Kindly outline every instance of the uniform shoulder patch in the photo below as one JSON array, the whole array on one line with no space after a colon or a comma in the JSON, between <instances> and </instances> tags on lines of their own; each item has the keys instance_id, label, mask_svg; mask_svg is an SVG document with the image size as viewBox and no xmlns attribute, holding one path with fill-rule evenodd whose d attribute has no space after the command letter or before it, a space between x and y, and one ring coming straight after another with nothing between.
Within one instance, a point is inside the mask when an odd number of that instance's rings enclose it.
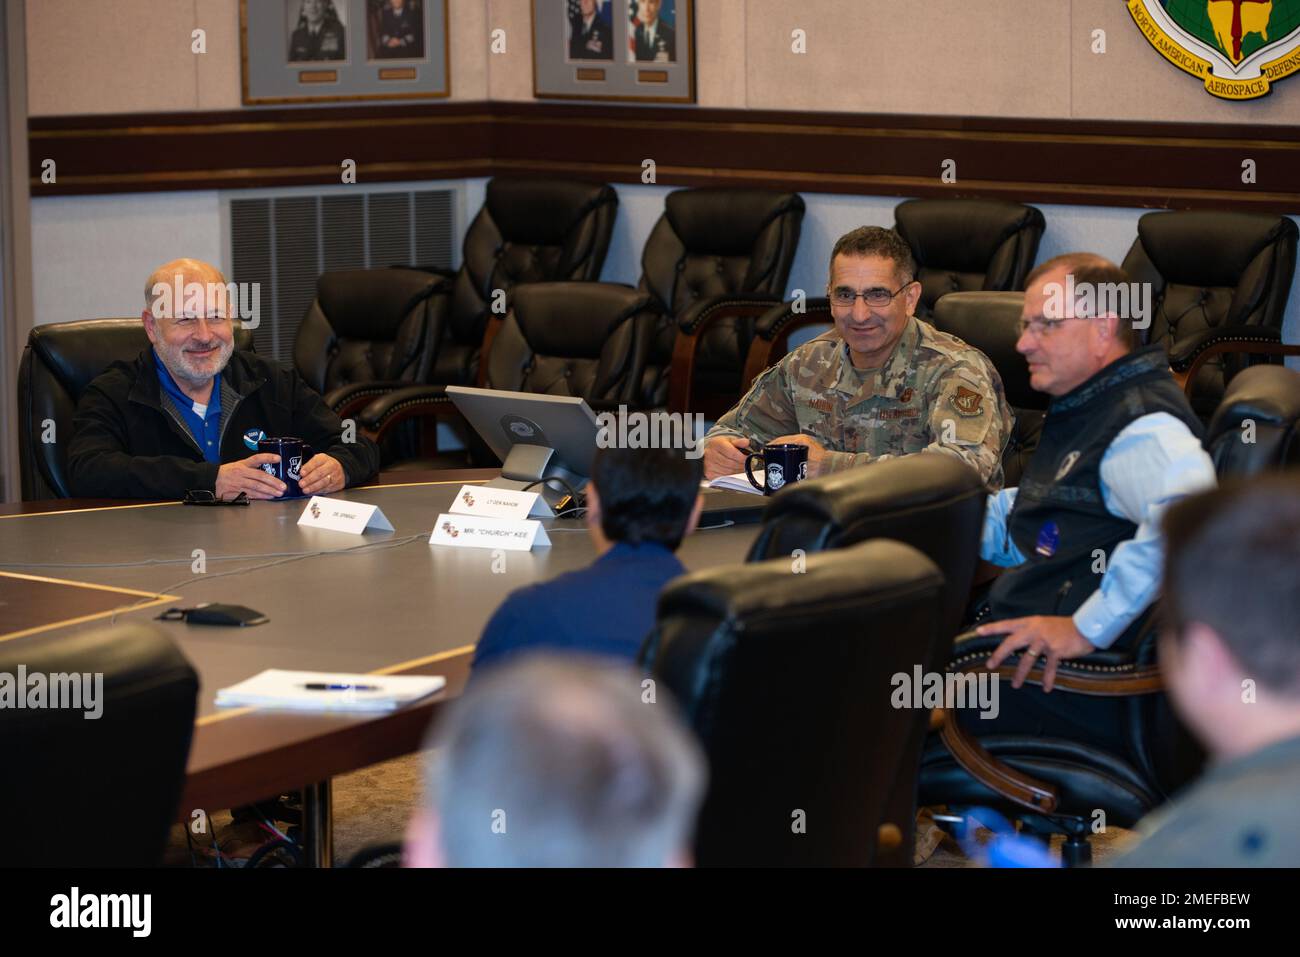
<instances>
[{"instance_id":1,"label":"uniform shoulder patch","mask_svg":"<svg viewBox=\"0 0 1300 957\"><path fill-rule=\"evenodd\" d=\"M964 386L958 386L952 395L950 401L954 409L959 415L973 417L980 414L984 398L982 394Z\"/></svg>"}]
</instances>

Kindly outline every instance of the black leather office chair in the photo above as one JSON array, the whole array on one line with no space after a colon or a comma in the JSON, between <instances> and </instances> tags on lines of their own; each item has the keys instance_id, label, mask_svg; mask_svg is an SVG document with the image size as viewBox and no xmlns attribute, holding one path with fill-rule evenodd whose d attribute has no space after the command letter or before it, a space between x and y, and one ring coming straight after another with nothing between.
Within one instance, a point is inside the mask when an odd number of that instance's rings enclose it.
<instances>
[{"instance_id":1,"label":"black leather office chair","mask_svg":"<svg viewBox=\"0 0 1300 957\"><path fill-rule=\"evenodd\" d=\"M1263 471L1300 465L1300 373L1281 366L1264 365L1249 368L1236 375L1228 385L1221 404L1212 417L1204 442L1221 478L1250 476Z\"/></svg>"},{"instance_id":2,"label":"black leather office chair","mask_svg":"<svg viewBox=\"0 0 1300 957\"><path fill-rule=\"evenodd\" d=\"M941 453L921 453L872 464L789 485L773 498L763 513L763 525L747 556L747 562L790 557L797 549L806 554L845 547L871 538L889 538L917 548L938 566L946 578L941 623L948 635L955 635L967 605L976 567L987 493L977 472L963 462ZM931 665L938 669L947 661L945 656ZM946 656L946 644L938 652Z\"/></svg>"},{"instance_id":3,"label":"black leather office chair","mask_svg":"<svg viewBox=\"0 0 1300 957\"><path fill-rule=\"evenodd\" d=\"M811 327L818 327L816 331L808 333L808 338L830 331L822 327L835 328L829 302L826 297L813 297L786 301L773 306L758 316L754 323L754 335L750 344L742 378L741 394L746 393L758 376L790 351L790 340L796 332Z\"/></svg>"},{"instance_id":4,"label":"black leather office chair","mask_svg":"<svg viewBox=\"0 0 1300 957\"><path fill-rule=\"evenodd\" d=\"M1098 809L1105 812L1107 825L1130 827L1200 773L1205 755L1169 707L1157 661L1157 609L1145 615L1146 624L1133 650L1115 648L1061 663L1054 695L1081 694L1124 697L1127 750L1122 755L1067 739L994 734L973 739L951 723L944 723L943 740L931 740L921 764L920 799L922 804L989 805L1043 833L1066 833L1064 856L1068 863L1084 863L1091 857L1087 843ZM1300 374L1276 365L1245 369L1232 379L1204 441L1221 478L1251 475L1300 463ZM950 670L980 670L1001 638L958 637ZM1013 674L1020 659L1014 655L998 669L1005 678Z\"/></svg>"},{"instance_id":5,"label":"black leather office chair","mask_svg":"<svg viewBox=\"0 0 1300 957\"><path fill-rule=\"evenodd\" d=\"M1037 208L995 200L959 199L908 200L895 208L896 229L910 247L917 264L917 279L923 285L916 315L928 319L939 299L948 293L960 291L1023 291L1025 279L1034 263L1045 226L1044 216Z\"/></svg>"},{"instance_id":6,"label":"black leather office chair","mask_svg":"<svg viewBox=\"0 0 1300 957\"><path fill-rule=\"evenodd\" d=\"M1005 487L1017 487L1024 469L1037 446L1050 397L1032 388L1027 362L1015 349L1019 334L1018 323L1023 309L1024 295L1020 292L958 292L942 296L935 305L931 320L937 329L956 336L984 353L992 363L1003 383L1008 403L1015 417L1014 427L1002 457Z\"/></svg>"},{"instance_id":7,"label":"black leather office chair","mask_svg":"<svg viewBox=\"0 0 1300 957\"><path fill-rule=\"evenodd\" d=\"M645 376L642 405L668 407L677 412L700 412L713 419L731 407L742 392L741 378L753 333L753 320L782 299L799 238L806 204L798 194L746 189L688 189L667 195L664 212L644 246L639 287L663 305L665 314Z\"/></svg>"},{"instance_id":8,"label":"black leather office chair","mask_svg":"<svg viewBox=\"0 0 1300 957\"><path fill-rule=\"evenodd\" d=\"M368 390L369 401L356 415L362 426L390 423L395 410L403 413L401 421L420 419L421 443L426 454L435 450L438 420L458 418L443 389L446 385L482 385L480 362L506 315L516 286L556 281L595 282L603 267L617 211L617 195L609 185L567 180L500 177L488 181L484 205L468 228L463 245L463 264L457 272L436 272L439 282L430 305L434 352L429 373L414 384L396 383ZM385 467L397 460L392 453L385 456ZM393 449L406 457L410 449Z\"/></svg>"},{"instance_id":9,"label":"black leather office chair","mask_svg":"<svg viewBox=\"0 0 1300 957\"><path fill-rule=\"evenodd\" d=\"M520 287L516 292L514 303L487 359L486 388L584 398L592 408L609 409L625 404L635 407L648 334L658 312L650 297L622 286L604 284L548 283Z\"/></svg>"},{"instance_id":10,"label":"black leather office chair","mask_svg":"<svg viewBox=\"0 0 1300 957\"><path fill-rule=\"evenodd\" d=\"M0 672L53 675L102 674L101 717L87 721L86 710L0 708L0 757L7 771L0 792L0 867L133 867L158 865L172 824L176 821L195 718L198 687L197 674L170 638L150 623L135 623L59 637L32 637L0 643Z\"/></svg>"},{"instance_id":11,"label":"black leather office chair","mask_svg":"<svg viewBox=\"0 0 1300 957\"><path fill-rule=\"evenodd\" d=\"M334 271L322 274L317 281L317 294L298 329L294 346L294 364L303 378L341 418L350 417L373 398L399 386L423 383L430 375L438 345L435 324L434 295L442 280L427 273L401 268Z\"/></svg>"},{"instance_id":12,"label":"black leather office chair","mask_svg":"<svg viewBox=\"0 0 1300 957\"><path fill-rule=\"evenodd\" d=\"M481 372L480 387L579 398L597 411L639 407L641 372L645 365L650 339L661 314L651 298L629 287L615 284L567 283L524 284L516 289L510 311L495 333ZM397 392L363 410L359 422L377 442L385 442L403 422L416 418L428 422L437 405L446 402L445 387L425 387Z\"/></svg>"},{"instance_id":13,"label":"black leather office chair","mask_svg":"<svg viewBox=\"0 0 1300 957\"><path fill-rule=\"evenodd\" d=\"M66 470L66 449L72 434L72 419L78 402L87 385L116 361L130 362L150 346L141 318L103 319L40 325L32 329L20 361L18 382L19 440L22 496L24 501L71 497ZM237 327L234 333L235 347L246 350L253 349L252 332Z\"/></svg>"},{"instance_id":14,"label":"black leather office chair","mask_svg":"<svg viewBox=\"0 0 1300 957\"><path fill-rule=\"evenodd\" d=\"M1289 218L1256 213L1212 211L1171 211L1146 213L1138 222L1138 236L1122 264L1132 281L1152 284L1154 313L1145 341L1166 345L1174 373L1187 376L1187 392L1194 409L1207 420L1222 397L1227 382L1248 363L1245 355L1264 355L1278 363L1283 355L1300 354L1300 347L1281 344L1281 328L1296 262L1298 227Z\"/></svg>"},{"instance_id":15,"label":"black leather office chair","mask_svg":"<svg viewBox=\"0 0 1300 957\"><path fill-rule=\"evenodd\" d=\"M655 678L672 692L700 740L710 763L710 782L696 832L695 861L702 866L910 866L914 840L914 778L898 772L913 763L929 720L924 710L892 707L893 677L931 659L941 633L938 609L943 576L931 561L911 547L893 541L875 540L850 548L807 557L804 572L793 575L789 556L749 565L721 567L675 579L660 596L657 624L642 655Z\"/></svg>"}]
</instances>

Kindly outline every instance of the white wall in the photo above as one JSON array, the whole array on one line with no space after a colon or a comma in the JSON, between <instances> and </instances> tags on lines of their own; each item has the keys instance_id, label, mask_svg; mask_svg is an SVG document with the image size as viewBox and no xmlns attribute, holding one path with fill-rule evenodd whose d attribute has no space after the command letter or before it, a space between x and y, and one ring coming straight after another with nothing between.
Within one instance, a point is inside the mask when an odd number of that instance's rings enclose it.
<instances>
[{"instance_id":1,"label":"white wall","mask_svg":"<svg viewBox=\"0 0 1300 957\"><path fill-rule=\"evenodd\" d=\"M143 306L143 283L158 265L185 256L208 261L228 272L228 219L223 206L230 198L269 195L319 194L359 188L340 184L332 186L291 187L263 190L181 192L38 198L31 201L35 324L139 314ZM454 191L453 230L461 238L484 200L486 178L466 180L380 183L365 189L376 192L447 188ZM453 267L460 266L460 242L453 244Z\"/></svg>"},{"instance_id":2,"label":"white wall","mask_svg":"<svg viewBox=\"0 0 1300 957\"><path fill-rule=\"evenodd\" d=\"M141 314L145 281L156 266L176 258L191 257L211 262L225 269L219 194L214 191L93 196L48 197L31 200L32 251L35 324Z\"/></svg>"},{"instance_id":3,"label":"white wall","mask_svg":"<svg viewBox=\"0 0 1300 957\"><path fill-rule=\"evenodd\" d=\"M84 197L37 198L31 202L36 323L139 313L144 280L158 264L185 255L226 266L222 229L221 192L212 191ZM823 293L830 250L838 236L860 225L892 225L897 198L804 193L807 210L787 292L802 288L811 296ZM1121 262L1136 236L1137 221L1147 210L1135 208L1039 205L1048 221L1038 261L1069 251L1091 251ZM640 252L663 208L663 198L671 186L618 185L620 205L602 280L635 284L640 276ZM485 178L452 181L380 184L375 189L448 188L458 192L455 229L461 238L485 198ZM1300 271L1289 299L1282 335L1287 342L1300 341ZM461 252L456 244L453 263L458 266ZM277 194L302 190L270 190Z\"/></svg>"}]
</instances>

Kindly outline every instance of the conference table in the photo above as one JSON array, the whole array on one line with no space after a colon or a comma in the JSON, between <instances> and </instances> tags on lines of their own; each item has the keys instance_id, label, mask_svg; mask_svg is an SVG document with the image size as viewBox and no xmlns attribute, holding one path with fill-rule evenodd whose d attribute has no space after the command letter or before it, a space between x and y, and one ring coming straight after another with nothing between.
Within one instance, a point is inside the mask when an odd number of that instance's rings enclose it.
<instances>
[{"instance_id":1,"label":"conference table","mask_svg":"<svg viewBox=\"0 0 1300 957\"><path fill-rule=\"evenodd\" d=\"M124 621L152 620L166 609L213 602L248 606L269 616L269 622L248 629L156 621L175 640L198 672L200 687L197 716L178 821L189 821L192 810L228 808L299 790L304 794L304 857L315 866L329 866L332 858L330 778L418 750L437 711L460 694L467 680L474 642L500 601L513 589L589 564L595 553L581 519L543 519L552 545L524 552L432 546L427 542L438 515L448 509L462 484L482 484L499 474L492 470L383 473L375 483L335 494L335 498L378 505L395 529L356 535L297 525L306 500L255 502L248 506L188 506L177 502L59 501L0 506L0 641L39 641ZM215 692L267 669L446 676L445 689L415 705L380 715L305 713L215 706ZM689 571L742 561L759 526L706 521L678 550Z\"/></svg>"}]
</instances>

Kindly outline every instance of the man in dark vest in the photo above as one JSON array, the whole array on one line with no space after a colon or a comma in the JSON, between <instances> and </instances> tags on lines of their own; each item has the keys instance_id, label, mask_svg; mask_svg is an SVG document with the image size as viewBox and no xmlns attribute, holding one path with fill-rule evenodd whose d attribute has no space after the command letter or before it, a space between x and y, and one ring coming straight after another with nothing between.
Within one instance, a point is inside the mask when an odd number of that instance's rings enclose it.
<instances>
[{"instance_id":1,"label":"man in dark vest","mask_svg":"<svg viewBox=\"0 0 1300 957\"><path fill-rule=\"evenodd\" d=\"M998 718L962 721L978 733L1025 733L1071 738L1122 749L1122 710L1116 700L1050 694L1059 662L1132 641L1160 588L1163 551L1159 520L1170 503L1216 484L1213 464L1201 445L1202 427L1172 375L1163 346L1139 346L1143 298L1121 268L1093 254L1068 254L1043 263L1029 276L1017 350L1027 359L1033 388L1052 396L1038 447L1018 485L989 497L980 556L1007 569L994 581L988 598L992 620L978 628L981 635L1006 635L987 663L991 669L1018 651L1021 658L1011 688L1019 689L1040 657L1044 660L1042 685L1004 696Z\"/></svg>"}]
</instances>

